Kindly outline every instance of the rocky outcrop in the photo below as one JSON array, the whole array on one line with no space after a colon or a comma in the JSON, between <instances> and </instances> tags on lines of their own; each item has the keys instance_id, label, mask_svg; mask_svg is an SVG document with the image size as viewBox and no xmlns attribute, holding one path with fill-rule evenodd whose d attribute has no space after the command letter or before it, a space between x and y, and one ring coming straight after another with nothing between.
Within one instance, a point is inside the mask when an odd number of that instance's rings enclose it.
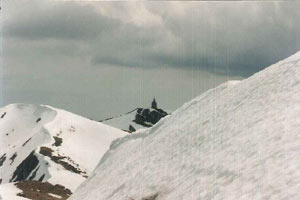
<instances>
[{"instance_id":1,"label":"rocky outcrop","mask_svg":"<svg viewBox=\"0 0 300 200\"><path fill-rule=\"evenodd\" d=\"M131 125L129 125L129 131L131 132L135 132L137 130Z\"/></svg>"},{"instance_id":2,"label":"rocky outcrop","mask_svg":"<svg viewBox=\"0 0 300 200\"><path fill-rule=\"evenodd\" d=\"M150 127L157 123L160 119L168 115L168 113L162 109L157 107L159 106L158 105L154 97L150 107L146 108L140 108L142 107L137 108L125 114L114 117L111 117L104 120L103 120L98 121L106 124L120 129L127 132L131 133L144 128Z\"/></svg>"},{"instance_id":3,"label":"rocky outcrop","mask_svg":"<svg viewBox=\"0 0 300 200\"><path fill-rule=\"evenodd\" d=\"M32 152L16 169L10 181L10 182L14 181L13 182L19 181L26 180L33 170L38 166L39 162L37 158L34 154L34 152Z\"/></svg>"},{"instance_id":4,"label":"rocky outcrop","mask_svg":"<svg viewBox=\"0 0 300 200\"><path fill-rule=\"evenodd\" d=\"M4 153L0 158L0 168L2 166L6 159L6 153Z\"/></svg>"},{"instance_id":5,"label":"rocky outcrop","mask_svg":"<svg viewBox=\"0 0 300 200\"><path fill-rule=\"evenodd\" d=\"M146 127L150 127L157 123L160 119L168 115L168 113L162 109L160 109L157 107L157 103L155 99L156 98L154 98L151 105L151 108L145 108L147 109L142 108L138 108L136 113L135 118L133 121L136 123Z\"/></svg>"},{"instance_id":6,"label":"rocky outcrop","mask_svg":"<svg viewBox=\"0 0 300 200\"><path fill-rule=\"evenodd\" d=\"M138 124L142 125L146 127L150 127L157 123L160 119L168 115L168 113L161 109L145 108L147 109L139 108L138 107L137 112L135 118L133 121Z\"/></svg>"}]
</instances>

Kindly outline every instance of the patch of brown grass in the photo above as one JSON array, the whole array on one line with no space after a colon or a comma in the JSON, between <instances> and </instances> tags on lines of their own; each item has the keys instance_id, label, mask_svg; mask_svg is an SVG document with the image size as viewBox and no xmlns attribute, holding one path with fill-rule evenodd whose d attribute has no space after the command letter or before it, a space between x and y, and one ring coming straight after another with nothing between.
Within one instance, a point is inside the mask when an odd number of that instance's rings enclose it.
<instances>
[{"instance_id":1,"label":"patch of brown grass","mask_svg":"<svg viewBox=\"0 0 300 200\"><path fill-rule=\"evenodd\" d=\"M66 170L71 171L78 174L84 174L84 172L68 163L62 160L63 159L68 157L62 156L56 156L52 155L53 151L53 150L47 147L41 147L40 150L40 154L41 154L48 157L53 161L58 164L59 164L65 168Z\"/></svg>"},{"instance_id":2,"label":"patch of brown grass","mask_svg":"<svg viewBox=\"0 0 300 200\"><path fill-rule=\"evenodd\" d=\"M54 138L55 142L53 145L57 147L61 145L63 141L62 138L60 138L56 136L52 137Z\"/></svg>"},{"instance_id":3,"label":"patch of brown grass","mask_svg":"<svg viewBox=\"0 0 300 200\"><path fill-rule=\"evenodd\" d=\"M72 193L71 192L71 191L63 186L57 184L53 185L47 182L43 182L35 181L29 180L31 181L24 181L18 182L15 184L22 192L16 195L34 200L65 200L69 198ZM53 194L58 196L61 198L54 197L49 194Z\"/></svg>"}]
</instances>

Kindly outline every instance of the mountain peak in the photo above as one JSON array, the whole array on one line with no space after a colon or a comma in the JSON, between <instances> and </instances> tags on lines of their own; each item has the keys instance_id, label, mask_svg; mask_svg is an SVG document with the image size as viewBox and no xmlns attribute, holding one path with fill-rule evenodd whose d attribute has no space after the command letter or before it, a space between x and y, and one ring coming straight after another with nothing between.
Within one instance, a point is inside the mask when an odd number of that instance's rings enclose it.
<instances>
[{"instance_id":1,"label":"mountain peak","mask_svg":"<svg viewBox=\"0 0 300 200\"><path fill-rule=\"evenodd\" d=\"M40 105L23 104L11 104L4 107L0 108L0 139L1 143L0 154L0 181L4 184L12 182L16 182L32 180L48 182L52 184L59 184L73 191L77 188L79 184L89 176L109 146L112 140L126 135L126 133L118 129L85 118L66 111L48 106ZM61 176L65 177L62 180Z\"/></svg>"}]
</instances>

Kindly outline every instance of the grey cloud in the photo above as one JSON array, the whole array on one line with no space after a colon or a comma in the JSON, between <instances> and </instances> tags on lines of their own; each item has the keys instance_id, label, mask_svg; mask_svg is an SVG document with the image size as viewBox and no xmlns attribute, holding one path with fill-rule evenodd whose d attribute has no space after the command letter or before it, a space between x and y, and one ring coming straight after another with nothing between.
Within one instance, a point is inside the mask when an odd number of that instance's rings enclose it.
<instances>
[{"instance_id":1,"label":"grey cloud","mask_svg":"<svg viewBox=\"0 0 300 200\"><path fill-rule=\"evenodd\" d=\"M104 118L127 111L135 106L142 104L147 106L154 95L164 108L174 109L198 94L227 80L246 77L300 50L300 2L294 2L159 2L66 2L39 0L10 0L3 2L1 17L3 16L3 54L2 87L4 103L20 102L48 104L66 109L87 116L100 116Z\"/></svg>"},{"instance_id":2,"label":"grey cloud","mask_svg":"<svg viewBox=\"0 0 300 200\"><path fill-rule=\"evenodd\" d=\"M76 40L81 39L90 39L99 35L104 31L111 31L116 24L116 21L97 14L91 5L85 5L69 2L48 2L42 1L41 5L37 8L29 6L32 4L25 4L25 9L10 17L4 24L3 29L4 37L13 37L32 40L55 39L64 39L62 40L72 39Z\"/></svg>"},{"instance_id":3,"label":"grey cloud","mask_svg":"<svg viewBox=\"0 0 300 200\"><path fill-rule=\"evenodd\" d=\"M300 33L300 14L295 12L300 8L300 4L295 2L280 3L276 2L237 2L233 3L223 2L218 3L194 3L190 10L180 17L173 17L170 13L166 26L170 28L174 34L182 38L185 45L186 57L182 61L182 65L201 65L204 59L204 64L208 64L208 69L215 69L222 72L226 64L232 73L248 76L253 73L275 62L292 54L300 49L300 45L298 37Z\"/></svg>"},{"instance_id":4,"label":"grey cloud","mask_svg":"<svg viewBox=\"0 0 300 200\"><path fill-rule=\"evenodd\" d=\"M85 39L83 43L78 43L78 50L86 46L85 56L89 55L91 64L95 65L108 64L123 66L148 67L158 67L163 66L202 69L217 73L247 76L299 50L300 44L298 37L300 33L300 15L297 11L300 7L300 3L294 2L279 3L275 2L241 2L237 3L223 2L186 2L176 3L177 7L172 7L173 3L159 2L141 3L145 9L162 20L162 24L151 26L138 26L120 18L114 18L114 12L126 12L126 6L116 6L127 3L109 2L99 2L92 4L84 4L71 2L51 3L47 2L42 9L33 10L29 7L28 12L22 11L20 15L13 16L4 26L4 34L8 37L15 37L34 40L39 39L69 39L78 40ZM103 5L109 5L118 10L112 10L111 18L95 10ZM181 13L175 11L179 8Z\"/></svg>"},{"instance_id":5,"label":"grey cloud","mask_svg":"<svg viewBox=\"0 0 300 200\"><path fill-rule=\"evenodd\" d=\"M153 3L149 4L150 10L161 16L164 22L163 27L157 27L154 30L146 29L135 30L135 26L127 26L121 31L116 31L113 39L107 38L108 43L100 42L98 47L104 47L111 46L107 49L99 48L95 48L97 53L93 55L93 61L98 64L105 63L129 66L137 66L152 67L166 65L173 67L189 67L203 69L213 72L223 74L230 74L248 76L270 65L271 64L292 54L300 49L300 43L298 37L300 34L300 14L296 12L300 7L300 3L294 2L279 3L277 2L264 2L214 3L193 2L191 6L185 9L181 15L175 15L173 10L169 8L167 3L161 3L159 7ZM168 40L171 33L175 40ZM150 41L146 45L144 41Z\"/></svg>"}]
</instances>

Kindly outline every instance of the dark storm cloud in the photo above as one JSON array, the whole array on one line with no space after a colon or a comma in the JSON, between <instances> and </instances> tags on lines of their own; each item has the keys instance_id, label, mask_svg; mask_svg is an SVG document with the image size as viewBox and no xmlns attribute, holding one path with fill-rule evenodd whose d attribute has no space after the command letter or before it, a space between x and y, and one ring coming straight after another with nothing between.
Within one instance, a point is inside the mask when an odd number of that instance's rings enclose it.
<instances>
[{"instance_id":1,"label":"dark storm cloud","mask_svg":"<svg viewBox=\"0 0 300 200\"><path fill-rule=\"evenodd\" d=\"M91 39L102 33L104 31L111 31L116 24L116 21L105 17L98 14L92 6L88 5L81 5L70 2L40 2L34 1L35 3L31 4L29 0L21 3L24 7L22 9L10 16L8 20L4 22L3 29L4 37L14 37L26 40L60 39L65 40L72 39L76 40L83 39ZM18 0L15 4L19 4ZM38 4L40 5L33 5Z\"/></svg>"},{"instance_id":2,"label":"dark storm cloud","mask_svg":"<svg viewBox=\"0 0 300 200\"><path fill-rule=\"evenodd\" d=\"M62 40L59 45L63 48L64 40L74 40L78 49L85 48L86 52L81 52L82 57L89 57L91 65L98 66L105 64L123 66L146 67L159 67L163 66L202 69L221 74L227 74L247 76L299 50L300 44L298 37L300 33L300 15L298 11L300 7L299 2L240 2L236 3L224 2L211 3L203 2L136 2L132 3L108 2L100 2L88 3L35 1L35 4L24 4L22 8L10 15L4 25L4 36L26 40L44 40L46 45L48 39ZM58 47L57 52L63 53ZM17 0L14 4L21 4Z\"/></svg>"},{"instance_id":3,"label":"dark storm cloud","mask_svg":"<svg viewBox=\"0 0 300 200\"><path fill-rule=\"evenodd\" d=\"M257 2L219 3L192 2L188 3L179 3L174 7L168 5L171 3L161 3L159 4L151 3L144 5L148 10L162 19L162 23L153 27L136 27L133 25L128 25L116 31L112 40L108 37L100 46L110 47L104 53L101 48L95 48L97 53L92 57L96 64L107 63L116 65L153 67L165 65L173 67L183 67L197 69L204 69L215 73L248 76L292 54L300 49L300 15L297 11L300 7L298 2ZM178 6L181 13L177 13Z\"/></svg>"},{"instance_id":4,"label":"dark storm cloud","mask_svg":"<svg viewBox=\"0 0 300 200\"><path fill-rule=\"evenodd\" d=\"M237 74L247 76L264 68L275 62L288 56L300 50L300 42L299 38L300 30L300 14L296 12L300 7L298 2L236 2L232 3L226 2L211 3L193 2L182 15L165 14L165 26L177 37L183 41L183 45L174 54L169 57L158 55L159 58L173 66L195 66L219 73Z\"/></svg>"}]
</instances>

